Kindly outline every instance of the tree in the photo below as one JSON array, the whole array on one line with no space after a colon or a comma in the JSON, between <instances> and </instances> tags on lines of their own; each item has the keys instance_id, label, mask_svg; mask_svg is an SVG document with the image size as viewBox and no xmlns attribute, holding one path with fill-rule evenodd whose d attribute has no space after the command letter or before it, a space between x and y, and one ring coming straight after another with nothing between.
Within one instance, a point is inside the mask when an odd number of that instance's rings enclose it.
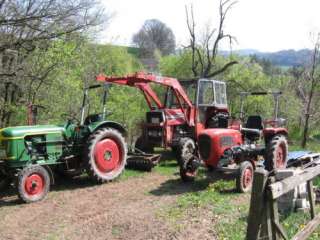
<instances>
[{"instance_id":1,"label":"tree","mask_svg":"<svg viewBox=\"0 0 320 240\"><path fill-rule=\"evenodd\" d=\"M190 36L190 44L185 48L191 49L192 55L192 65L191 67L195 78L203 77L206 78L210 78L223 72L233 65L237 63L237 61L230 61L221 67L217 69L216 60L218 53L219 43L225 39L229 40L230 46L235 39L232 35L224 33L224 25L226 17L229 11L236 2L229 0L220 0L219 9L219 22L218 27L213 29L207 28L203 38L199 40L196 34L196 25L194 16L193 11L192 5L189 11L186 6L186 19L189 32Z\"/></svg>"},{"instance_id":2,"label":"tree","mask_svg":"<svg viewBox=\"0 0 320 240\"><path fill-rule=\"evenodd\" d=\"M311 117L311 116L313 112L312 106L316 91L320 84L320 74L319 70L320 58L320 33L318 33L317 36L316 43L315 41L312 57L310 66L306 68L306 71L304 75L304 81L303 83L305 87L305 93L304 91L305 101L305 118L303 130L301 146L305 149L307 142L309 134L309 128Z\"/></svg>"},{"instance_id":3,"label":"tree","mask_svg":"<svg viewBox=\"0 0 320 240\"><path fill-rule=\"evenodd\" d=\"M142 27L133 37L133 43L139 47L141 56L146 57L153 57L156 50L159 50L162 55L167 55L175 51L175 37L171 29L162 22L156 19L151 19L145 21Z\"/></svg>"},{"instance_id":4,"label":"tree","mask_svg":"<svg viewBox=\"0 0 320 240\"><path fill-rule=\"evenodd\" d=\"M36 58L41 58L54 42L61 38L65 41L85 32L88 28L97 26L102 22L103 10L99 5L97 1L81 0L68 1L60 0L47 0L43 1L31 0L0 0L0 84L0 102L1 106L0 113L0 126L6 125L10 122L11 110L10 106L16 106L20 104L19 98L15 97L11 98L8 94L12 96L21 96L20 92L24 92L29 91L28 101L34 101L35 94L43 85L49 74L58 64L58 62L51 62L51 65L35 61ZM108 15L104 20L109 20ZM35 91L30 94L30 90Z\"/></svg>"}]
</instances>

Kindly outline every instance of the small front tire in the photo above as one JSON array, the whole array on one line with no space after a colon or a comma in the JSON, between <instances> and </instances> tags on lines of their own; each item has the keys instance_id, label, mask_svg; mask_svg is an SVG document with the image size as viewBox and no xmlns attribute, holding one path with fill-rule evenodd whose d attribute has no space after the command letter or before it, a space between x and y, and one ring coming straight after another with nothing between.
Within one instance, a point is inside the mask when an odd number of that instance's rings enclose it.
<instances>
[{"instance_id":1,"label":"small front tire","mask_svg":"<svg viewBox=\"0 0 320 240\"><path fill-rule=\"evenodd\" d=\"M250 191L252 187L254 170L252 163L248 161L247 161L240 163L239 171L239 175L237 176L236 183L236 188L238 192L242 193L246 193Z\"/></svg>"},{"instance_id":2,"label":"small front tire","mask_svg":"<svg viewBox=\"0 0 320 240\"><path fill-rule=\"evenodd\" d=\"M19 172L18 177L18 182L17 187L18 191L18 195L21 200L27 203L35 202L38 201L43 200L46 196L50 189L50 177L48 172L43 166L37 165L32 165L34 166L29 166L24 168Z\"/></svg>"}]
</instances>

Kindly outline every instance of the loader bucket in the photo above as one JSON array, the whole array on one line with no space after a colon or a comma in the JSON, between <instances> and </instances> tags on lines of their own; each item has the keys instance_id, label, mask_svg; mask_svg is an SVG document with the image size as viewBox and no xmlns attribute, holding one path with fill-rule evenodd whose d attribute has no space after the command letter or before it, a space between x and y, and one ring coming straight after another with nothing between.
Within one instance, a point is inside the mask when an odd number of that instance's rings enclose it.
<instances>
[{"instance_id":1,"label":"loader bucket","mask_svg":"<svg viewBox=\"0 0 320 240\"><path fill-rule=\"evenodd\" d=\"M127 163L126 168L131 169L139 170L144 171L151 171L153 167L155 167L158 163L160 160L161 155L159 154L149 154L141 152L142 153L136 153L131 152L130 154L129 152L127 159Z\"/></svg>"}]
</instances>

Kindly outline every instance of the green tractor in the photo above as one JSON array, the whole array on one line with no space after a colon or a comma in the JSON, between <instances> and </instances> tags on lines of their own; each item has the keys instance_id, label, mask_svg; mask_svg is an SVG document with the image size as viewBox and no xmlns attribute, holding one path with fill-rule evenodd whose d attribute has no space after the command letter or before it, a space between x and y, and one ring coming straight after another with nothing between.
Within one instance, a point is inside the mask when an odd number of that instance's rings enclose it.
<instances>
[{"instance_id":1,"label":"green tractor","mask_svg":"<svg viewBox=\"0 0 320 240\"><path fill-rule=\"evenodd\" d=\"M64 125L40 125L9 127L0 130L0 189L4 189L11 184L15 185L20 199L27 203L42 200L47 194L54 181L55 173L75 176L87 172L90 177L100 183L112 180L119 176L122 172L126 164L127 154L127 148L125 140L126 131L122 125L113 121L106 121L106 116L112 113L106 110L106 102L108 90L107 85L93 85L85 89L82 103L80 120L74 117L69 117L67 121ZM88 106L89 98L89 90L95 89L100 87L104 87L103 101L103 109L101 113L95 114L89 114Z\"/></svg>"}]
</instances>

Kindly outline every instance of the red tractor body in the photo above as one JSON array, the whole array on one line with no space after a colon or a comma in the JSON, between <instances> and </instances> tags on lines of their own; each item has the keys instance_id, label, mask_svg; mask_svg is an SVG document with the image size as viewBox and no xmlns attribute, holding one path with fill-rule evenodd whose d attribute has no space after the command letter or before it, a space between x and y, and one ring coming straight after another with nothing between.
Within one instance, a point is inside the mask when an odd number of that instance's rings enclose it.
<instances>
[{"instance_id":1,"label":"red tractor body","mask_svg":"<svg viewBox=\"0 0 320 240\"><path fill-rule=\"evenodd\" d=\"M202 131L198 139L198 145L201 146L200 151L201 156L206 165L210 167L217 168L219 164L220 160L224 155L225 151L235 146L243 145L243 139L241 134L239 131L231 129L222 129L218 128L216 129L207 129Z\"/></svg>"},{"instance_id":2,"label":"red tractor body","mask_svg":"<svg viewBox=\"0 0 320 240\"><path fill-rule=\"evenodd\" d=\"M193 152L195 149L195 143L200 132L207 128L220 125L218 121L215 117L220 114L224 115L227 120L228 110L226 100L226 90L225 83L217 81L204 79L184 81L179 81L173 78L154 76L156 75L141 73L136 74L120 77L110 77L102 75L97 76L97 80L110 83L130 86L135 87L142 91L149 107L150 111L146 112L146 120L142 127L142 134L137 140L135 146L138 150L145 152L152 152L154 147L171 147L178 159L185 152L186 146L184 143L187 139L192 141ZM164 98L159 97L152 88L152 84L157 84L164 87Z\"/></svg>"},{"instance_id":3,"label":"red tractor body","mask_svg":"<svg viewBox=\"0 0 320 240\"><path fill-rule=\"evenodd\" d=\"M207 167L211 169L217 169L221 171L235 171L238 173L237 178L237 189L241 192L249 191L251 187L253 178L253 172L259 161L269 171L276 169L286 168L288 148L287 141L288 132L285 128L280 126L284 123L283 119L278 118L279 97L281 93L277 92L267 93L269 92L255 92L251 93L241 93L241 96L254 95L273 95L275 99L275 115L272 120L263 120L260 115L247 116L246 120L243 116L243 105L241 102L241 116L239 120L230 119L226 119L222 109L214 115L218 124L208 126L197 134L197 150L192 154L184 155L180 169L180 175L184 181L189 181L194 179L196 175L197 169L202 163ZM202 106L199 101L197 105L200 110Z\"/></svg>"}]
</instances>

